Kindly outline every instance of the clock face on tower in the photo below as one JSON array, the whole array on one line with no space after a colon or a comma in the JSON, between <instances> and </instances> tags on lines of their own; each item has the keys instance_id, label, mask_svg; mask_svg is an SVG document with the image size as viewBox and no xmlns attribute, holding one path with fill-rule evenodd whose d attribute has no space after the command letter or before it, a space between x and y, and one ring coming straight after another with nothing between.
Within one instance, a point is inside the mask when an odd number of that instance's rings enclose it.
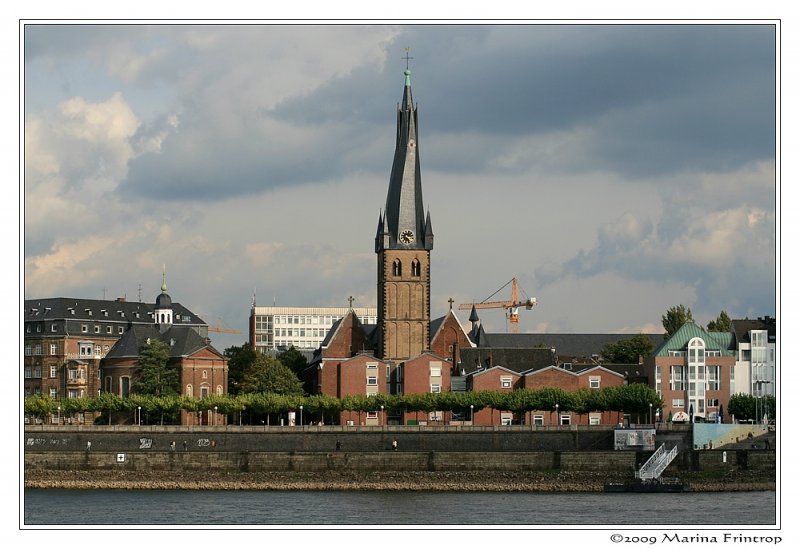
<instances>
[{"instance_id":1,"label":"clock face on tower","mask_svg":"<svg viewBox=\"0 0 800 549\"><path fill-rule=\"evenodd\" d=\"M400 235L400 241L405 244L409 244L413 242L414 240L414 235L413 231L409 230L404 230Z\"/></svg>"}]
</instances>

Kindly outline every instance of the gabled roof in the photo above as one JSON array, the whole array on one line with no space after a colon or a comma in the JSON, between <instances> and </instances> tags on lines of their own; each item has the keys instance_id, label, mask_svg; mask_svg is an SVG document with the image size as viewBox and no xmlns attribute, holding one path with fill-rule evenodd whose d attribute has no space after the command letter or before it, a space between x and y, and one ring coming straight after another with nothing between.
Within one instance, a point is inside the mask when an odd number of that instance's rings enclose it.
<instances>
[{"instance_id":1,"label":"gabled roof","mask_svg":"<svg viewBox=\"0 0 800 549\"><path fill-rule=\"evenodd\" d=\"M151 339L163 341L169 348L171 358L190 356L205 348L209 349L217 355L222 356L217 350L212 347L208 341L191 328L186 326L173 326L163 333L154 325L132 325L111 348L106 355L106 359L125 358L135 358L139 356L141 348Z\"/></svg>"},{"instance_id":2,"label":"gabled roof","mask_svg":"<svg viewBox=\"0 0 800 549\"><path fill-rule=\"evenodd\" d=\"M692 321L687 321L684 325L675 332L671 337L666 340L654 351L653 356L669 356L669 351L681 351L686 350L689 342L695 338L700 338L705 342L706 350L715 350L720 351L720 356L733 356L735 348L735 338L733 333L729 332L710 332L699 326Z\"/></svg>"},{"instance_id":3,"label":"gabled roof","mask_svg":"<svg viewBox=\"0 0 800 549\"><path fill-rule=\"evenodd\" d=\"M553 369L562 372L572 375L577 376L585 375L594 370L600 370L605 371L613 375L623 378L625 377L624 375L609 369L602 366L596 365L597 366L588 367L584 369L576 371L563 369L556 366L550 366L524 373L525 376L530 376L538 374L545 371Z\"/></svg>"},{"instance_id":4,"label":"gabled roof","mask_svg":"<svg viewBox=\"0 0 800 549\"><path fill-rule=\"evenodd\" d=\"M475 344L464 330L463 326L455 313L455 311L451 309L447 315L431 320L430 325L431 342L434 341L445 324L446 317L452 316L455 322L467 340L474 348Z\"/></svg>"},{"instance_id":5,"label":"gabled roof","mask_svg":"<svg viewBox=\"0 0 800 549\"><path fill-rule=\"evenodd\" d=\"M501 371L518 376L524 375L522 373L510 369L500 365L476 371L470 374L473 378L487 373L491 371Z\"/></svg>"}]
</instances>

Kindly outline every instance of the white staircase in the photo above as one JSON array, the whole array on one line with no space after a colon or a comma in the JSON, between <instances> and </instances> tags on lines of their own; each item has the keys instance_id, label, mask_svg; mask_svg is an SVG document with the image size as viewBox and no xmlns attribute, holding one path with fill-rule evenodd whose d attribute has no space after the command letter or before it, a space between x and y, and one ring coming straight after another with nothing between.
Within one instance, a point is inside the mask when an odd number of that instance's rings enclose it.
<instances>
[{"instance_id":1,"label":"white staircase","mask_svg":"<svg viewBox=\"0 0 800 549\"><path fill-rule=\"evenodd\" d=\"M659 478L661 474L678 454L677 445L667 452L666 445L662 444L645 463L635 475L637 478L645 480Z\"/></svg>"}]
</instances>

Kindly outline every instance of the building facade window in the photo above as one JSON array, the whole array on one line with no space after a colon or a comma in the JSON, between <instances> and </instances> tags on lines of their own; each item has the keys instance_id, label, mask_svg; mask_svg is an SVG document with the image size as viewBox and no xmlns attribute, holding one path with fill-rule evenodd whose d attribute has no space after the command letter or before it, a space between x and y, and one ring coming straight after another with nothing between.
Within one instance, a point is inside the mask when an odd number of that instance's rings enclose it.
<instances>
[{"instance_id":1,"label":"building facade window","mask_svg":"<svg viewBox=\"0 0 800 549\"><path fill-rule=\"evenodd\" d=\"M88 333L88 326L86 325L82 325L81 328L81 332L84 333Z\"/></svg>"},{"instance_id":2,"label":"building facade window","mask_svg":"<svg viewBox=\"0 0 800 549\"><path fill-rule=\"evenodd\" d=\"M50 368L50 378L56 378L58 374L58 367L54 365L51 365Z\"/></svg>"},{"instance_id":3,"label":"building facade window","mask_svg":"<svg viewBox=\"0 0 800 549\"><path fill-rule=\"evenodd\" d=\"M598 376L593 376L589 378L589 387L592 389L599 389L600 387L601 382L601 378Z\"/></svg>"},{"instance_id":4,"label":"building facade window","mask_svg":"<svg viewBox=\"0 0 800 549\"><path fill-rule=\"evenodd\" d=\"M34 366L33 375L34 378L41 378L42 376L42 370L41 366Z\"/></svg>"},{"instance_id":5,"label":"building facade window","mask_svg":"<svg viewBox=\"0 0 800 549\"><path fill-rule=\"evenodd\" d=\"M392 275L396 277L402 276L402 265L399 259L395 259L393 262L392 269Z\"/></svg>"},{"instance_id":6,"label":"building facade window","mask_svg":"<svg viewBox=\"0 0 800 549\"><path fill-rule=\"evenodd\" d=\"M501 388L511 388L512 384L512 378L510 377L504 376L500 378L500 384Z\"/></svg>"},{"instance_id":7,"label":"building facade window","mask_svg":"<svg viewBox=\"0 0 800 549\"><path fill-rule=\"evenodd\" d=\"M34 348L34 354L37 355L41 355L42 353L42 345L41 343L37 343Z\"/></svg>"},{"instance_id":8,"label":"building facade window","mask_svg":"<svg viewBox=\"0 0 800 549\"><path fill-rule=\"evenodd\" d=\"M26 366L24 369L24 377L27 378L31 378L32 376L32 369L30 366Z\"/></svg>"},{"instance_id":9,"label":"building facade window","mask_svg":"<svg viewBox=\"0 0 800 549\"><path fill-rule=\"evenodd\" d=\"M420 262L416 259L415 258L412 262L411 267L411 275L414 277L420 277Z\"/></svg>"},{"instance_id":10,"label":"building facade window","mask_svg":"<svg viewBox=\"0 0 800 549\"><path fill-rule=\"evenodd\" d=\"M185 393L187 397L192 397L194 396L192 384L187 384Z\"/></svg>"},{"instance_id":11,"label":"building facade window","mask_svg":"<svg viewBox=\"0 0 800 549\"><path fill-rule=\"evenodd\" d=\"M50 355L57 355L57 344L53 344L50 344Z\"/></svg>"},{"instance_id":12,"label":"building facade window","mask_svg":"<svg viewBox=\"0 0 800 549\"><path fill-rule=\"evenodd\" d=\"M672 365L670 368L670 390L677 391L681 391L685 389L684 385L684 366Z\"/></svg>"},{"instance_id":13,"label":"building facade window","mask_svg":"<svg viewBox=\"0 0 800 549\"><path fill-rule=\"evenodd\" d=\"M534 415L533 418L533 424L536 425L543 425L544 423L544 416L542 415Z\"/></svg>"},{"instance_id":14,"label":"building facade window","mask_svg":"<svg viewBox=\"0 0 800 549\"><path fill-rule=\"evenodd\" d=\"M569 415L561 415L560 420L560 424L563 425L570 425L571 421L571 416Z\"/></svg>"},{"instance_id":15,"label":"building facade window","mask_svg":"<svg viewBox=\"0 0 800 549\"><path fill-rule=\"evenodd\" d=\"M441 391L441 385L439 384L431 384L430 389L432 394L433 393L440 393Z\"/></svg>"},{"instance_id":16,"label":"building facade window","mask_svg":"<svg viewBox=\"0 0 800 549\"><path fill-rule=\"evenodd\" d=\"M79 343L79 356L85 358L91 357L93 350L93 343L89 342Z\"/></svg>"},{"instance_id":17,"label":"building facade window","mask_svg":"<svg viewBox=\"0 0 800 549\"><path fill-rule=\"evenodd\" d=\"M589 418L589 425L600 425L601 423L601 415L596 413L590 413Z\"/></svg>"},{"instance_id":18,"label":"building facade window","mask_svg":"<svg viewBox=\"0 0 800 549\"><path fill-rule=\"evenodd\" d=\"M32 347L30 344L26 344L25 347L25 355L27 356L31 356L32 354Z\"/></svg>"},{"instance_id":19,"label":"building facade window","mask_svg":"<svg viewBox=\"0 0 800 549\"><path fill-rule=\"evenodd\" d=\"M377 386L378 384L377 380L377 376L367 376L367 385L370 386Z\"/></svg>"},{"instance_id":20,"label":"building facade window","mask_svg":"<svg viewBox=\"0 0 800 549\"><path fill-rule=\"evenodd\" d=\"M221 396L223 393L223 389L222 385L217 385L216 392L218 396Z\"/></svg>"},{"instance_id":21,"label":"building facade window","mask_svg":"<svg viewBox=\"0 0 800 549\"><path fill-rule=\"evenodd\" d=\"M120 378L120 394L123 398L127 398L130 394L130 376L124 376Z\"/></svg>"}]
</instances>

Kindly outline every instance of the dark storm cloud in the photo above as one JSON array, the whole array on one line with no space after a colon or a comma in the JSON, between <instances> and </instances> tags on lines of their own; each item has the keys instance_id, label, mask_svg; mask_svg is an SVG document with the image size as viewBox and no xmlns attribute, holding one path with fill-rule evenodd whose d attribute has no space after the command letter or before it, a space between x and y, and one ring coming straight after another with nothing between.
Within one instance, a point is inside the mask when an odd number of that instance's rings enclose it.
<instances>
[{"instance_id":1,"label":"dark storm cloud","mask_svg":"<svg viewBox=\"0 0 800 549\"><path fill-rule=\"evenodd\" d=\"M680 25L582 26L522 25L514 26L417 26L407 28L394 44L413 44L412 68L415 96L425 114L422 134L432 140L436 133L480 132L489 140L588 127L596 133L584 156L573 156L563 169L606 169L632 176L653 175L691 169L708 170L727 169L759 159L775 157L775 36L773 26L717 25ZM307 122L343 116L379 121L383 111L363 90L391 96L390 77L365 72L358 77L339 80L307 97L293 98L276 107L275 115L284 120ZM452 157L440 164L436 157L428 158L427 168L474 169L491 157L476 150L463 150L463 163ZM363 99L356 108L351 101L357 96Z\"/></svg>"}]
</instances>

